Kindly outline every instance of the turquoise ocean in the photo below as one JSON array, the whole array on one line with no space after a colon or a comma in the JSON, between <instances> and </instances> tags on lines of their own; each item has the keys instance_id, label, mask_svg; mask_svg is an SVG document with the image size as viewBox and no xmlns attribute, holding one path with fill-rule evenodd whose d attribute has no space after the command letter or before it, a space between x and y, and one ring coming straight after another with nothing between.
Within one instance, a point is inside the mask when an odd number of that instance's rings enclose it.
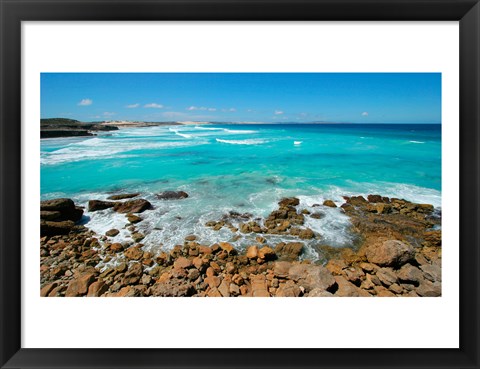
<instances>
[{"instance_id":1,"label":"turquoise ocean","mask_svg":"<svg viewBox=\"0 0 480 369\"><path fill-rule=\"evenodd\" d=\"M300 208L323 213L322 219L308 218L306 225L322 236L312 242L342 247L353 242L349 220L340 210L316 205L329 198L340 204L344 202L342 196L377 194L430 204L441 209L441 125L321 124L236 124L222 125L197 125L174 125L139 128L128 128L103 133L93 137L45 139L41 140L41 198L70 197L79 205L86 206L89 199L105 199L112 193L139 192L154 205L154 209L143 213L144 222L138 223L138 229L147 235L143 241L145 248L154 251L171 248L176 244L182 244L186 234L197 234L201 243L210 244L220 241L232 241L239 249L253 243L253 236L245 235L234 241L234 234L224 227L219 233L204 226L207 221L218 220L231 211L251 214L252 219L266 216L277 207L277 203L282 197L293 196L300 198ZM109 209L98 212L85 212L83 223L100 234L113 227L122 230L115 240L122 241L128 239L125 216ZM165 190L182 190L190 194L186 200L160 201L154 195ZM313 243L305 257L318 257ZM271 236L273 243L289 237Z\"/></svg>"}]
</instances>

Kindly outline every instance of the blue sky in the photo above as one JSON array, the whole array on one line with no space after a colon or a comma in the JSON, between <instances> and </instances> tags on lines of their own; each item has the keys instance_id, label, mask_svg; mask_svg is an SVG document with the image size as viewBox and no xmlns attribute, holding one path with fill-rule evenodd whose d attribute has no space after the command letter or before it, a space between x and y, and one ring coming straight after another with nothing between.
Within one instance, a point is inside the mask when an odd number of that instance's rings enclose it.
<instances>
[{"instance_id":1,"label":"blue sky","mask_svg":"<svg viewBox=\"0 0 480 369\"><path fill-rule=\"evenodd\" d=\"M41 118L61 117L87 121L110 120L172 121L292 122L310 122L315 121L361 123L441 123L441 73L435 73L41 73Z\"/></svg>"}]
</instances>

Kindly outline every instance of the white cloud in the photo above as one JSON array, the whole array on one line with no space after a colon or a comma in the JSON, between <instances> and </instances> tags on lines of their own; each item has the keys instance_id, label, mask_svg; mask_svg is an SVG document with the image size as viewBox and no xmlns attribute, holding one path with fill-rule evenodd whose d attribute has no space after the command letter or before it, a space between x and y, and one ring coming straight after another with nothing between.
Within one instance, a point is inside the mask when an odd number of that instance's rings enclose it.
<instances>
[{"instance_id":1,"label":"white cloud","mask_svg":"<svg viewBox=\"0 0 480 369\"><path fill-rule=\"evenodd\" d=\"M82 99L78 104L78 106L88 106L93 104L93 100L86 98L87 99Z\"/></svg>"},{"instance_id":2,"label":"white cloud","mask_svg":"<svg viewBox=\"0 0 480 369\"><path fill-rule=\"evenodd\" d=\"M127 108L136 108L140 106L140 104L138 103L134 104L132 104L124 106Z\"/></svg>"},{"instance_id":3,"label":"white cloud","mask_svg":"<svg viewBox=\"0 0 480 369\"><path fill-rule=\"evenodd\" d=\"M279 110L275 110L274 114L276 115L280 115L284 113L283 111Z\"/></svg>"},{"instance_id":4,"label":"white cloud","mask_svg":"<svg viewBox=\"0 0 480 369\"><path fill-rule=\"evenodd\" d=\"M160 109L164 107L163 105L155 103L152 103L144 105L144 108L156 108Z\"/></svg>"},{"instance_id":5,"label":"white cloud","mask_svg":"<svg viewBox=\"0 0 480 369\"><path fill-rule=\"evenodd\" d=\"M232 112L236 112L236 109L234 108L230 108L229 111Z\"/></svg>"},{"instance_id":6,"label":"white cloud","mask_svg":"<svg viewBox=\"0 0 480 369\"><path fill-rule=\"evenodd\" d=\"M361 116L362 115L363 116L367 116L370 114L367 112L362 112Z\"/></svg>"},{"instance_id":7,"label":"white cloud","mask_svg":"<svg viewBox=\"0 0 480 369\"><path fill-rule=\"evenodd\" d=\"M106 116L112 116L116 114L115 112L104 112L103 115Z\"/></svg>"},{"instance_id":8,"label":"white cloud","mask_svg":"<svg viewBox=\"0 0 480 369\"><path fill-rule=\"evenodd\" d=\"M197 111L195 110L202 111L214 111L218 110L216 108L208 107L203 107L191 106L186 109L186 110L193 111Z\"/></svg>"}]
</instances>

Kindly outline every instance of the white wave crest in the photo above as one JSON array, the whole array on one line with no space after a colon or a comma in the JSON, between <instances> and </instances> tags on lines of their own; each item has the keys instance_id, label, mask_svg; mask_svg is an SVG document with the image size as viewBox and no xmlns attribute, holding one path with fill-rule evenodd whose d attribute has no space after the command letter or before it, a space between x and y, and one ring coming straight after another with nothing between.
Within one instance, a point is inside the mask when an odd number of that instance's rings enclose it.
<instances>
[{"instance_id":1,"label":"white wave crest","mask_svg":"<svg viewBox=\"0 0 480 369\"><path fill-rule=\"evenodd\" d=\"M224 132L234 134L251 134L258 133L258 131L252 130L238 130L224 129Z\"/></svg>"},{"instance_id":2,"label":"white wave crest","mask_svg":"<svg viewBox=\"0 0 480 369\"><path fill-rule=\"evenodd\" d=\"M256 139L236 140L228 140L218 139L217 137L216 141L222 143L230 144L243 145L258 145L266 143L268 141L261 139Z\"/></svg>"},{"instance_id":3,"label":"white wave crest","mask_svg":"<svg viewBox=\"0 0 480 369\"><path fill-rule=\"evenodd\" d=\"M411 143L419 144L423 144L426 142L418 141L410 140L412 141L408 141Z\"/></svg>"}]
</instances>

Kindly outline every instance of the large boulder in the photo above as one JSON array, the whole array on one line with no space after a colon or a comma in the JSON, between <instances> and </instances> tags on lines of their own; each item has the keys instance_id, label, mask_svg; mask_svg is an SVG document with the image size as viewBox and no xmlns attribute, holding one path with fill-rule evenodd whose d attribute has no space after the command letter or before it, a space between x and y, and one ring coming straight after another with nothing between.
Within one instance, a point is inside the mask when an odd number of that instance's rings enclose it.
<instances>
[{"instance_id":1,"label":"large boulder","mask_svg":"<svg viewBox=\"0 0 480 369\"><path fill-rule=\"evenodd\" d=\"M41 220L40 222L41 236L67 235L72 229L75 225L74 221L69 220L61 221L49 221Z\"/></svg>"},{"instance_id":2,"label":"large boulder","mask_svg":"<svg viewBox=\"0 0 480 369\"><path fill-rule=\"evenodd\" d=\"M125 193L127 194L122 194L112 195L107 198L107 199L112 200L118 200L129 199L135 197L139 195L139 193Z\"/></svg>"},{"instance_id":3,"label":"large boulder","mask_svg":"<svg viewBox=\"0 0 480 369\"><path fill-rule=\"evenodd\" d=\"M410 245L398 240L389 240L382 242L374 243L367 246L366 251L366 256L369 262L382 266L394 266L398 267L403 265L414 258L415 254L414 248Z\"/></svg>"},{"instance_id":4,"label":"large boulder","mask_svg":"<svg viewBox=\"0 0 480 369\"><path fill-rule=\"evenodd\" d=\"M144 199L138 199L134 200L130 200L123 202L119 202L115 203L114 208L115 211L119 213L140 213L146 210L151 208L151 203L148 201Z\"/></svg>"},{"instance_id":5,"label":"large boulder","mask_svg":"<svg viewBox=\"0 0 480 369\"><path fill-rule=\"evenodd\" d=\"M308 292L316 288L323 290L327 290L331 288L335 284L335 280L331 273L324 267L319 265L303 264L297 264L291 266L288 273L289 279L293 280L300 286L301 286Z\"/></svg>"},{"instance_id":6,"label":"large boulder","mask_svg":"<svg viewBox=\"0 0 480 369\"><path fill-rule=\"evenodd\" d=\"M158 199L165 200L174 200L188 198L189 196L186 192L182 191L165 191L156 195Z\"/></svg>"},{"instance_id":7,"label":"large boulder","mask_svg":"<svg viewBox=\"0 0 480 369\"><path fill-rule=\"evenodd\" d=\"M292 197L290 198L284 198L280 200L278 204L279 204L280 208L288 207L291 206L295 207L295 206L299 205L300 202L298 198Z\"/></svg>"},{"instance_id":8,"label":"large boulder","mask_svg":"<svg viewBox=\"0 0 480 369\"><path fill-rule=\"evenodd\" d=\"M92 212L95 211L103 210L114 207L115 206L115 202L106 201L98 200L90 200L88 203L88 211Z\"/></svg>"},{"instance_id":9,"label":"large boulder","mask_svg":"<svg viewBox=\"0 0 480 369\"><path fill-rule=\"evenodd\" d=\"M41 214L41 218L47 220L58 220L56 221L70 220L76 222L80 220L83 214L83 210L75 206L73 200L66 198L58 198L56 199L41 201L40 208ZM46 219L52 217L55 219Z\"/></svg>"},{"instance_id":10,"label":"large boulder","mask_svg":"<svg viewBox=\"0 0 480 369\"><path fill-rule=\"evenodd\" d=\"M278 244L277 244L275 248L275 252L279 258L279 259L284 260L297 260L303 249L303 243L299 242L292 242L286 243L282 242Z\"/></svg>"}]
</instances>

